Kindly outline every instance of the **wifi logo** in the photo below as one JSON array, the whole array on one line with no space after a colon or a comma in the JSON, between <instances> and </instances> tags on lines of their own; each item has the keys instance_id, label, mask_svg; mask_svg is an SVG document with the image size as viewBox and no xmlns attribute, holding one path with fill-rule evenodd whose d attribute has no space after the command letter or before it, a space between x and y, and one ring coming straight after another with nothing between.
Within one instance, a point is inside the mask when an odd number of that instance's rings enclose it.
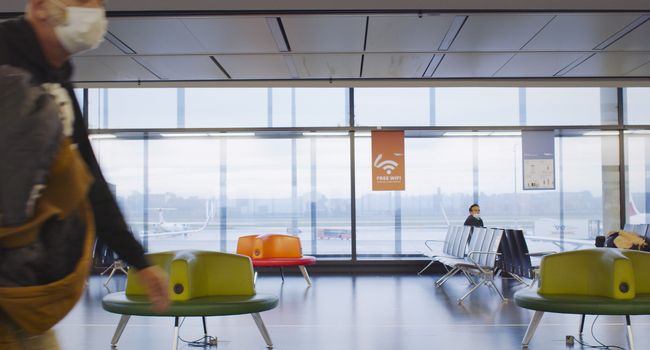
<instances>
[{"instance_id":1,"label":"wifi logo","mask_svg":"<svg viewBox=\"0 0 650 350\"><path fill-rule=\"evenodd\" d=\"M389 176L395 168L399 165L396 161L391 160L387 160L381 161L383 156L383 154L379 154L378 156L373 163L374 167L383 169Z\"/></svg>"}]
</instances>

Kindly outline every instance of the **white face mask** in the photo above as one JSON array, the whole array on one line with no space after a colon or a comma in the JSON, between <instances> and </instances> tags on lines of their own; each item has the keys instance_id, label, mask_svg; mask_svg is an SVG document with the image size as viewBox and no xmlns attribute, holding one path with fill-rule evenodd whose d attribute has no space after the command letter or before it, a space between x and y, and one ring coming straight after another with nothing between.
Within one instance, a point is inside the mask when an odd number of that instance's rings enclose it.
<instances>
[{"instance_id":1,"label":"white face mask","mask_svg":"<svg viewBox=\"0 0 650 350\"><path fill-rule=\"evenodd\" d=\"M107 28L107 23L106 14L104 8L99 7L95 8L79 7L66 7L58 1L53 1L59 6L63 7L66 12L66 22L55 27L55 34L63 46L70 55L75 54L95 48L101 43L106 32Z\"/></svg>"},{"instance_id":2,"label":"white face mask","mask_svg":"<svg viewBox=\"0 0 650 350\"><path fill-rule=\"evenodd\" d=\"M477 213L471 215L476 219L480 219L480 214L475 214Z\"/></svg>"}]
</instances>

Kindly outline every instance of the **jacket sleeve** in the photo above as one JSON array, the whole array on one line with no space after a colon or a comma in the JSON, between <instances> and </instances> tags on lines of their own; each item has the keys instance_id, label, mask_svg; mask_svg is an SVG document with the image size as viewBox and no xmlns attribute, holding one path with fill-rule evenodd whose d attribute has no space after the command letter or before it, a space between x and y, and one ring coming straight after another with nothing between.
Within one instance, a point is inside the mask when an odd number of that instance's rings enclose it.
<instances>
[{"instance_id":1,"label":"jacket sleeve","mask_svg":"<svg viewBox=\"0 0 650 350\"><path fill-rule=\"evenodd\" d=\"M465 221L464 224L464 226L473 226L472 223L473 225L471 218L472 220L472 216L468 216Z\"/></svg>"},{"instance_id":2,"label":"jacket sleeve","mask_svg":"<svg viewBox=\"0 0 650 350\"><path fill-rule=\"evenodd\" d=\"M91 188L89 195L95 218L97 237L129 264L140 270L150 265L144 255L144 249L130 231L112 193L111 192L102 173L92 149L88 136L87 128L80 112L79 107L71 87L66 88L75 106L74 139L78 146L78 150L88 166L95 180Z\"/></svg>"}]
</instances>

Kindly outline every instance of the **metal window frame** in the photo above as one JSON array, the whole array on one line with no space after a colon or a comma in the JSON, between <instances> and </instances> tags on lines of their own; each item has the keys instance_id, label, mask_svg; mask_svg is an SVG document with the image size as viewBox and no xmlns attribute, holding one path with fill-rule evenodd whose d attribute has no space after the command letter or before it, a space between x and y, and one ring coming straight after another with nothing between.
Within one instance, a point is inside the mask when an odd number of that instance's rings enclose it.
<instances>
[{"instance_id":1,"label":"metal window frame","mask_svg":"<svg viewBox=\"0 0 650 350\"><path fill-rule=\"evenodd\" d=\"M197 133L212 132L217 133L240 132L249 132L272 133L293 132L296 134L286 134L286 138L297 138L302 132L313 131L341 131L348 132L350 165L350 192L351 254L345 262L355 265L366 265L370 260L359 260L357 249L356 177L356 148L355 133L380 129L385 130L424 131L510 131L514 130L529 131L556 130L563 138L562 132L566 130L618 131L619 160L619 188L620 222L622 227L626 222L627 216L626 200L627 196L626 176L625 139L624 130L645 130L650 129L650 124L627 125L625 118L625 99L624 88L617 87L617 123L612 125L554 125L538 126L504 125L458 126L411 126L387 127L355 126L355 88L347 88L348 119L349 125L345 127L285 127L275 128L271 126L267 127L235 128L183 128L180 120L177 128L125 129L110 129L106 128L89 130L90 134L117 134L126 139L132 139L143 140L145 148L143 157L148 158L146 150L148 141L156 138L156 134L161 132L174 133ZM83 118L87 121L89 117L89 88L83 88L84 99ZM397 258L399 262L404 258L413 258L407 254L394 254L378 254L382 256ZM143 173L145 188L148 180L148 159L144 159L143 166ZM108 125L107 101L104 101L105 114L103 122L104 127ZM394 247L398 247L398 242L394 241ZM104 100L108 100L108 96L104 96ZM146 208L143 215L147 216ZM146 205L147 199L142 202Z\"/></svg>"}]
</instances>

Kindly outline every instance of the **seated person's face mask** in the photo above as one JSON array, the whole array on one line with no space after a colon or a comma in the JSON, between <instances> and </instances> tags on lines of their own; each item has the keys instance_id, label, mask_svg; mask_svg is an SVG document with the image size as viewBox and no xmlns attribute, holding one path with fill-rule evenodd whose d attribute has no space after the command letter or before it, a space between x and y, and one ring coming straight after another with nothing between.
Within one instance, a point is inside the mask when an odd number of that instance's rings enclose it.
<instances>
[{"instance_id":1,"label":"seated person's face mask","mask_svg":"<svg viewBox=\"0 0 650 350\"><path fill-rule=\"evenodd\" d=\"M54 4L62 8L65 12L65 20L54 28L57 38L68 53L72 55L95 48L101 43L106 32L107 28L107 21L104 7L81 7L67 6L58 0L49 0Z\"/></svg>"},{"instance_id":2,"label":"seated person's face mask","mask_svg":"<svg viewBox=\"0 0 650 350\"><path fill-rule=\"evenodd\" d=\"M478 213L473 213L472 216L477 219L480 219L480 214Z\"/></svg>"}]
</instances>

